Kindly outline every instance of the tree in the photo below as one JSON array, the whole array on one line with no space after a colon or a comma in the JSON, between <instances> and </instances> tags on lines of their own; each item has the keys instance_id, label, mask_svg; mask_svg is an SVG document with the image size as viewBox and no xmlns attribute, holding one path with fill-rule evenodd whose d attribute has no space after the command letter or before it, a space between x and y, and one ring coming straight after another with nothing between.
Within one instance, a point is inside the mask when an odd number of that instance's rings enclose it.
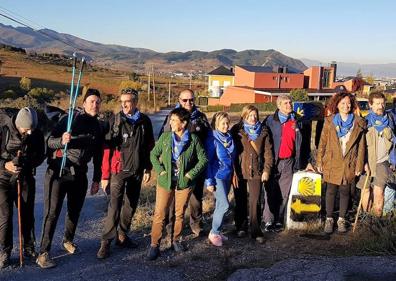
<instances>
[{"instance_id":1,"label":"tree","mask_svg":"<svg viewBox=\"0 0 396 281\"><path fill-rule=\"evenodd\" d=\"M22 77L20 80L19 84L21 89L25 91L30 91L31 87L31 79L30 79L26 77Z\"/></svg>"},{"instance_id":2,"label":"tree","mask_svg":"<svg viewBox=\"0 0 396 281\"><path fill-rule=\"evenodd\" d=\"M375 79L373 75L371 74L365 77L367 78L364 79L368 84L373 85L374 85Z\"/></svg>"},{"instance_id":3,"label":"tree","mask_svg":"<svg viewBox=\"0 0 396 281\"><path fill-rule=\"evenodd\" d=\"M129 80L136 81L140 80L139 79L139 75L137 73L133 72L132 71L129 75Z\"/></svg>"},{"instance_id":4,"label":"tree","mask_svg":"<svg viewBox=\"0 0 396 281\"><path fill-rule=\"evenodd\" d=\"M363 75L361 69L360 68L357 70L356 77L359 78L363 79Z\"/></svg>"},{"instance_id":5,"label":"tree","mask_svg":"<svg viewBox=\"0 0 396 281\"><path fill-rule=\"evenodd\" d=\"M294 89L290 91L290 97L291 97L293 101L308 101L309 99L307 91L304 89Z\"/></svg>"},{"instance_id":6,"label":"tree","mask_svg":"<svg viewBox=\"0 0 396 281\"><path fill-rule=\"evenodd\" d=\"M119 87L119 92L121 92L121 90L127 88L131 88L137 90L141 90L142 86L142 84L141 83L129 80L122 80Z\"/></svg>"}]
</instances>

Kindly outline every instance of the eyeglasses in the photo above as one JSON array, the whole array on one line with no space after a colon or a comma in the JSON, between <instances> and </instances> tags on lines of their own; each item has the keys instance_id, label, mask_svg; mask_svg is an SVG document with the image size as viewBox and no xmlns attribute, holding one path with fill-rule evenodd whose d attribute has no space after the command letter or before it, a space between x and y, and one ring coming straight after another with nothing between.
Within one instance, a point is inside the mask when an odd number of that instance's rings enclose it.
<instances>
[{"instance_id":1,"label":"eyeglasses","mask_svg":"<svg viewBox=\"0 0 396 281\"><path fill-rule=\"evenodd\" d=\"M127 89L122 89L121 92L123 94L131 94L137 96L138 96L138 92L134 89L130 88L125 88Z\"/></svg>"},{"instance_id":2,"label":"eyeglasses","mask_svg":"<svg viewBox=\"0 0 396 281\"><path fill-rule=\"evenodd\" d=\"M192 99L180 99L183 103L187 103L188 102L193 103L194 102L194 98L190 98Z\"/></svg>"}]
</instances>

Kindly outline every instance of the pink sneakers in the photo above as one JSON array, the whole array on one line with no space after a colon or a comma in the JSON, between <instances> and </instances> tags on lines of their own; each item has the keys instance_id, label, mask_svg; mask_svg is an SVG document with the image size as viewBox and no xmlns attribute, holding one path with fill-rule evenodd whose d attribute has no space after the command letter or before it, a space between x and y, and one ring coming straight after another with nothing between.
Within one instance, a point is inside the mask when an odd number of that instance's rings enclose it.
<instances>
[{"instance_id":1,"label":"pink sneakers","mask_svg":"<svg viewBox=\"0 0 396 281\"><path fill-rule=\"evenodd\" d=\"M213 245L218 247L222 246L223 242L221 235L217 234L214 234L210 232L208 237L210 241Z\"/></svg>"}]
</instances>

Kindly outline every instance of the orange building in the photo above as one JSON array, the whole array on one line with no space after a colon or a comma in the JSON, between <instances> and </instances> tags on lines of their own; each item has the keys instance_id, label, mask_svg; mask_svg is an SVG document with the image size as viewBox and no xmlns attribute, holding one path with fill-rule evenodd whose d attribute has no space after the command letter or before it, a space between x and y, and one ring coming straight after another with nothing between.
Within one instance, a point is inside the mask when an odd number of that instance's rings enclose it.
<instances>
[{"instance_id":1,"label":"orange building","mask_svg":"<svg viewBox=\"0 0 396 281\"><path fill-rule=\"evenodd\" d=\"M348 77L340 81L336 81L336 74L337 66L334 61L330 66L313 66L309 68L302 73L289 72L287 67L277 67L274 72L272 68L260 66L235 66L234 71L234 86L230 86L226 88L221 96L208 98L208 105L223 105L228 106L234 103L255 103L274 102L279 95L288 95L292 89L305 89L311 99L316 100L331 97L334 93L334 88L339 85L344 85L348 91L354 92L363 87L363 80L355 77Z\"/></svg>"}]
</instances>

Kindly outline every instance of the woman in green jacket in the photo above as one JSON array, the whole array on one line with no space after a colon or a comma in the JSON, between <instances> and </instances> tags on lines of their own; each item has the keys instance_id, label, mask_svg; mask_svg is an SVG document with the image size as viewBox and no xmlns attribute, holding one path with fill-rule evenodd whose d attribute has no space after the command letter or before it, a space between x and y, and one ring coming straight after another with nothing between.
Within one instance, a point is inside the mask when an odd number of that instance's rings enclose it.
<instances>
[{"instance_id":1,"label":"woman in green jacket","mask_svg":"<svg viewBox=\"0 0 396 281\"><path fill-rule=\"evenodd\" d=\"M177 252L184 251L184 247L180 242L184 216L187 205L192 191L195 186L195 181L198 175L206 169L207 159L204 149L197 136L189 133L186 129L190 119L190 115L188 111L183 108L176 108L170 112L170 120L171 132L164 132L160 137L150 155L150 159L157 174L157 182L155 212L153 219L151 235L151 246L148 255L148 260L154 260L160 255L159 246L167 212L174 197L175 207L175 220L173 234L173 249Z\"/></svg>"}]
</instances>

